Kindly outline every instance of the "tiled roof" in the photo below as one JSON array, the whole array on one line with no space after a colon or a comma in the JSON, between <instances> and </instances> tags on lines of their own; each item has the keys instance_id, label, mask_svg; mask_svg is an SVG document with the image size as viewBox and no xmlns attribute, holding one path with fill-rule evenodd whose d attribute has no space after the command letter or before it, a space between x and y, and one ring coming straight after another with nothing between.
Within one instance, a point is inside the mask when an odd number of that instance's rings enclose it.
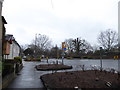
<instances>
[{"instance_id":1,"label":"tiled roof","mask_svg":"<svg viewBox=\"0 0 120 90\"><path fill-rule=\"evenodd\" d=\"M9 41L12 40L12 41L16 39L12 36L14 35L8 34L5 36L5 41Z\"/></svg>"},{"instance_id":2,"label":"tiled roof","mask_svg":"<svg viewBox=\"0 0 120 90\"><path fill-rule=\"evenodd\" d=\"M4 24L8 24L7 23L4 17L2 15L2 20Z\"/></svg>"},{"instance_id":3,"label":"tiled roof","mask_svg":"<svg viewBox=\"0 0 120 90\"><path fill-rule=\"evenodd\" d=\"M21 48L19 44L17 42L13 36L14 35L8 34L5 36L5 41L9 41L12 40L13 41Z\"/></svg>"}]
</instances>

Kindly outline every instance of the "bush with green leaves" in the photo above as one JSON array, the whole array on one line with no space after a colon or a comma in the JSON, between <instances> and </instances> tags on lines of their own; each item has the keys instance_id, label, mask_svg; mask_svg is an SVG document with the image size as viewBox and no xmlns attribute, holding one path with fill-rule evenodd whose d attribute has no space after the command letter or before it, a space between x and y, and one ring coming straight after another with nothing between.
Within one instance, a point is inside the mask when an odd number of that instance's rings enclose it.
<instances>
[{"instance_id":1,"label":"bush with green leaves","mask_svg":"<svg viewBox=\"0 0 120 90\"><path fill-rule=\"evenodd\" d=\"M14 61L15 60L21 64L22 64L22 58L20 57L14 57Z\"/></svg>"}]
</instances>

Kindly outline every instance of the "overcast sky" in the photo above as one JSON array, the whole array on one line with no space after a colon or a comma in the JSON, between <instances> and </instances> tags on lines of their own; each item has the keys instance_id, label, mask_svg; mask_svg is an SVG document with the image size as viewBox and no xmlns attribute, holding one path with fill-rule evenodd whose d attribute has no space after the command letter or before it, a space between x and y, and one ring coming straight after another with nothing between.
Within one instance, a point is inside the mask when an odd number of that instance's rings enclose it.
<instances>
[{"instance_id":1,"label":"overcast sky","mask_svg":"<svg viewBox=\"0 0 120 90\"><path fill-rule=\"evenodd\" d=\"M13 34L16 39L20 45L23 44L30 44L36 33L43 34L47 35L53 42L53 44L57 44L60 45L65 39L81 37L81 38L85 39L92 44L92 45L97 44L97 36L99 35L100 31L103 31L110 28L116 31L118 31L118 1L120 0L52 0L52 4L50 0L4 0L3 5L3 15L8 23L6 26L7 34Z\"/></svg>"}]
</instances>

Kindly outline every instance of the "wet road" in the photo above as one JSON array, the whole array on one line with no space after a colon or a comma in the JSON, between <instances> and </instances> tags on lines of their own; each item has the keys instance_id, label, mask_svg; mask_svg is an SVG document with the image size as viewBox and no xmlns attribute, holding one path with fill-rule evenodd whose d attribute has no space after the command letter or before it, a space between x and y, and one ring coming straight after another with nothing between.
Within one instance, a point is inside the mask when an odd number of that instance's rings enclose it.
<instances>
[{"instance_id":1,"label":"wet road","mask_svg":"<svg viewBox=\"0 0 120 90\"><path fill-rule=\"evenodd\" d=\"M53 71L37 71L35 68L36 65L42 64L46 64L46 60L43 60L43 62L36 62L38 61L34 62L27 62L23 61L23 67L24 65L23 69L19 72L19 76L18 74L17 76L11 83L8 87L9 88L44 88L44 87L40 79L40 76L44 74L50 73ZM98 60L64 60L64 64L67 65L72 65L73 67L73 69L67 71L79 70L80 70L80 66L79 68L78 65L83 65L83 64L88 68L90 68L90 65L95 65L100 66L100 61ZM103 67L106 68L113 68L117 70L118 68L118 61L112 60L104 60L103 63ZM52 59L48 61L50 62L48 63L51 63L57 59ZM61 70L59 72L63 71L62 72L66 71L67 70ZM60 59L59 62L61 61Z\"/></svg>"}]
</instances>

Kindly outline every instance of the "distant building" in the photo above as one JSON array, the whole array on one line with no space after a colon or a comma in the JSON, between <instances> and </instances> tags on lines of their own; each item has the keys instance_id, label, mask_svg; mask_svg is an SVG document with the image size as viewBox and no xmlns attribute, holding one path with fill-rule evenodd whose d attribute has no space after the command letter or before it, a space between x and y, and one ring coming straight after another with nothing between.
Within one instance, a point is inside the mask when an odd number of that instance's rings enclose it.
<instances>
[{"instance_id":1,"label":"distant building","mask_svg":"<svg viewBox=\"0 0 120 90\"><path fill-rule=\"evenodd\" d=\"M3 50L4 58L7 59L14 59L14 57L16 57L20 56L21 50L20 46L17 42L13 36L13 35L8 34L8 35L5 36L5 38Z\"/></svg>"}]
</instances>

